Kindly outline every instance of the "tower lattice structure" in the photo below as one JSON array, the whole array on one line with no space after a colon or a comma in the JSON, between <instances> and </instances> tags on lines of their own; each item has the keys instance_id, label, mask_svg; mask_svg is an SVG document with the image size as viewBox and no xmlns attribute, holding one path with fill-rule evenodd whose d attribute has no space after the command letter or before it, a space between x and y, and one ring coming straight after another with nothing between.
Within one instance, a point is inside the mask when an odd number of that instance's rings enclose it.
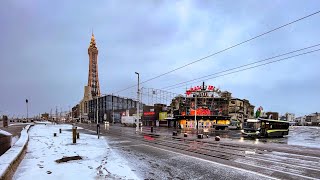
<instances>
[{"instance_id":1,"label":"tower lattice structure","mask_svg":"<svg viewBox=\"0 0 320 180\"><path fill-rule=\"evenodd\" d=\"M91 89L91 94L93 98L99 96L100 96L100 90L98 72L98 51L95 40L94 34L92 32L91 41L88 49L89 61L89 68L88 81L88 85Z\"/></svg>"}]
</instances>

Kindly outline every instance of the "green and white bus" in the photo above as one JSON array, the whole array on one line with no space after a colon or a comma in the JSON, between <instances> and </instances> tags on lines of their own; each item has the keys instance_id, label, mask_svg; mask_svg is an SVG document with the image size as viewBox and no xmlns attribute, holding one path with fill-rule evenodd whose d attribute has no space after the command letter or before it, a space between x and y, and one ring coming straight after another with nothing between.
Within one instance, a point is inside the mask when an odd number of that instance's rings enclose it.
<instances>
[{"instance_id":1,"label":"green and white bus","mask_svg":"<svg viewBox=\"0 0 320 180\"><path fill-rule=\"evenodd\" d=\"M243 127L242 134L247 136L266 137L282 137L289 134L289 122L287 121L268 119L259 118L257 119L245 119L244 122Z\"/></svg>"}]
</instances>

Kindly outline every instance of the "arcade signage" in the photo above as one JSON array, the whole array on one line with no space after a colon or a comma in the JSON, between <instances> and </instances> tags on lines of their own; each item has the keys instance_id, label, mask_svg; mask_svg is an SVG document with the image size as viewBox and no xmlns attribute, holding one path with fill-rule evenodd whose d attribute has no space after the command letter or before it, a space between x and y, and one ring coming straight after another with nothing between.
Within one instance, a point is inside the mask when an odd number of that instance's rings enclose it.
<instances>
[{"instance_id":1,"label":"arcade signage","mask_svg":"<svg viewBox=\"0 0 320 180\"><path fill-rule=\"evenodd\" d=\"M143 115L146 116L151 116L155 115L155 114L154 110L153 112L144 112Z\"/></svg>"},{"instance_id":2,"label":"arcade signage","mask_svg":"<svg viewBox=\"0 0 320 180\"><path fill-rule=\"evenodd\" d=\"M191 88L186 91L186 94L189 95L192 93L196 92L205 91L210 91L214 92L215 88L214 86L210 85L207 86L207 85L203 86L196 86Z\"/></svg>"}]
</instances>

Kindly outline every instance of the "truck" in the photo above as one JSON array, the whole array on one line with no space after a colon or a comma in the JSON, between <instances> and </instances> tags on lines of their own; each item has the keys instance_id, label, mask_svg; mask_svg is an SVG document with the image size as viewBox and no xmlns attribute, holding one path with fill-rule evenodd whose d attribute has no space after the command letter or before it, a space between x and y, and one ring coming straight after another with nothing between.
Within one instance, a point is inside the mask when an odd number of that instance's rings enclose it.
<instances>
[{"instance_id":1,"label":"truck","mask_svg":"<svg viewBox=\"0 0 320 180\"><path fill-rule=\"evenodd\" d=\"M129 126L136 127L137 117L135 116L122 116L121 119L121 124L125 126ZM139 127L143 126L142 125L141 119L139 122Z\"/></svg>"}]
</instances>

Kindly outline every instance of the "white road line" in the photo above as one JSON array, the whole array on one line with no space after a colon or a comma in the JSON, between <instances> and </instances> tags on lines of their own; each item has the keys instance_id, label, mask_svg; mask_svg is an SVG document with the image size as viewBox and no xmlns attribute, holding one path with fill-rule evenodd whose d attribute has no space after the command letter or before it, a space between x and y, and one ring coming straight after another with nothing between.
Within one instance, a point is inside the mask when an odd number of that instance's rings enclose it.
<instances>
[{"instance_id":1,"label":"white road line","mask_svg":"<svg viewBox=\"0 0 320 180\"><path fill-rule=\"evenodd\" d=\"M320 161L320 157L312 156L305 155L293 154L276 151L273 151L272 154L279 155L286 155L297 156L310 158L319 159Z\"/></svg>"},{"instance_id":2,"label":"white road line","mask_svg":"<svg viewBox=\"0 0 320 180\"><path fill-rule=\"evenodd\" d=\"M288 172L283 171L274 169L269 167L268 168L267 166L268 170L270 170L282 173L291 175L296 176L302 177L303 178L315 180L320 180L317 178L315 178L302 175ZM261 168L261 166L257 166L255 165L242 162L237 161L235 162L243 164L247 166L251 166L259 168ZM295 171L297 171L296 169Z\"/></svg>"},{"instance_id":3,"label":"white road line","mask_svg":"<svg viewBox=\"0 0 320 180\"><path fill-rule=\"evenodd\" d=\"M232 166L227 165L211 161L196 157L190 156L180 153L172 151L165 149L152 146L145 144L140 144L142 145L158 149L169 152L177 154L184 156L190 157L195 159L207 162L221 166L222 166L235 169L238 170L247 172L253 174L267 178L274 179L279 179L277 178L276 178L269 176L259 173L256 172L243 169Z\"/></svg>"},{"instance_id":4,"label":"white road line","mask_svg":"<svg viewBox=\"0 0 320 180\"><path fill-rule=\"evenodd\" d=\"M272 158L273 159L277 157L288 159L299 160L306 162L315 163L316 164L320 164L320 161L315 161L303 159L296 159L299 157L294 158L292 157L286 157L274 154L265 154L266 156ZM318 166L316 165L311 165L314 166Z\"/></svg>"},{"instance_id":5,"label":"white road line","mask_svg":"<svg viewBox=\"0 0 320 180\"><path fill-rule=\"evenodd\" d=\"M246 158L254 159L262 161L271 162L277 162L277 163L286 165L290 166L294 166L299 168L303 168L311 170L318 171L320 172L320 169L311 168L309 167L303 166L292 164L284 163L277 160L269 160L257 158L249 156L246 156Z\"/></svg>"},{"instance_id":6,"label":"white road line","mask_svg":"<svg viewBox=\"0 0 320 180\"><path fill-rule=\"evenodd\" d=\"M135 145L120 146L114 146L111 148L121 148L130 147L137 146L141 146L143 144L137 144Z\"/></svg>"}]
</instances>

